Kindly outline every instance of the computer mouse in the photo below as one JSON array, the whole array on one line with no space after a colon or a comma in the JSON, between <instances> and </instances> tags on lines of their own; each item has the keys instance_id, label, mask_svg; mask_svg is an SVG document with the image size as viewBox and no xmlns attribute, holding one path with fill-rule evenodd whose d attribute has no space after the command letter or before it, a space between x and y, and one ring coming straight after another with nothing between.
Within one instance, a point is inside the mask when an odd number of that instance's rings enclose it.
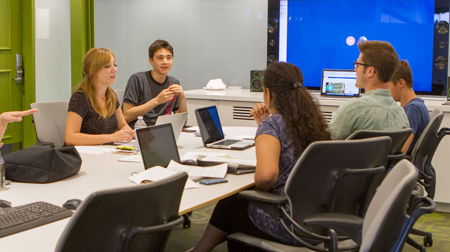
<instances>
[{"instance_id":1,"label":"computer mouse","mask_svg":"<svg viewBox=\"0 0 450 252\"><path fill-rule=\"evenodd\" d=\"M71 200L67 200L63 205L64 208L72 210L76 210L79 205L81 204L82 200L78 199L69 199Z\"/></svg>"}]
</instances>

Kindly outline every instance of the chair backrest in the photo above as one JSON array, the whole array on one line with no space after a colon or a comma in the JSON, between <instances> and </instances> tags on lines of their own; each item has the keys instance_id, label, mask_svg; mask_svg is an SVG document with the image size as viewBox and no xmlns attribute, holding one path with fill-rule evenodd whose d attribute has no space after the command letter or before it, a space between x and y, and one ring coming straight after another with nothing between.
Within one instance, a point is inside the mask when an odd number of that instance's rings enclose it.
<instances>
[{"instance_id":1,"label":"chair backrest","mask_svg":"<svg viewBox=\"0 0 450 252\"><path fill-rule=\"evenodd\" d=\"M426 184L430 186L425 187L429 197L434 198L435 191L436 175L434 169L431 164L432 159L437 148L443 136L441 136L438 134L444 115L442 111L438 109L434 109L430 116L430 122L425 128L422 133L419 137L411 153L411 160L414 165L422 172L428 176L428 178L419 175L419 179L423 179Z\"/></svg>"},{"instance_id":2,"label":"chair backrest","mask_svg":"<svg viewBox=\"0 0 450 252\"><path fill-rule=\"evenodd\" d=\"M30 106L32 109L37 107L38 111L36 113L32 114L35 127L36 134L38 142L51 142L55 144L55 147L61 147L64 145L65 137L65 131L68 109L69 101L55 101L51 102L32 103Z\"/></svg>"},{"instance_id":3,"label":"chair backrest","mask_svg":"<svg viewBox=\"0 0 450 252\"><path fill-rule=\"evenodd\" d=\"M360 130L355 132L347 138L347 140L362 139L374 137L385 136L391 137L392 141L387 162L385 166L388 171L395 163L403 158L404 154L401 150L409 136L413 133L411 128L406 128L404 129L384 131L386 130Z\"/></svg>"},{"instance_id":4,"label":"chair backrest","mask_svg":"<svg viewBox=\"0 0 450 252\"><path fill-rule=\"evenodd\" d=\"M123 102L123 98L125 90L126 89L114 89L115 92L118 100L120 104L121 106Z\"/></svg>"},{"instance_id":5,"label":"chair backrest","mask_svg":"<svg viewBox=\"0 0 450 252\"><path fill-rule=\"evenodd\" d=\"M77 209L69 221L57 244L56 251L164 251L171 229L154 230L153 226L164 226L175 218L180 220L179 226L182 222L182 217L178 215L180 201L188 175L184 172L158 181L143 185L96 192L87 197ZM132 239L130 247L126 246L125 237L138 230L151 230L151 233L139 234Z\"/></svg>"},{"instance_id":6,"label":"chair backrest","mask_svg":"<svg viewBox=\"0 0 450 252\"><path fill-rule=\"evenodd\" d=\"M348 141L321 141L315 142L308 146L302 154L291 172L286 183L285 191L290 203L292 216L294 220L308 230L317 234L323 234L323 230L319 227L303 225L303 219L319 213L330 212L346 213L363 217L375 189L381 182L385 173L385 166L391 142L390 137L377 137L368 139Z\"/></svg>"},{"instance_id":7,"label":"chair backrest","mask_svg":"<svg viewBox=\"0 0 450 252\"><path fill-rule=\"evenodd\" d=\"M370 204L363 223L361 251L401 251L409 230L415 220L411 220L407 214L407 208L413 188L416 184L418 173L414 165L409 161L404 159L397 163L383 181L377 190Z\"/></svg>"},{"instance_id":8,"label":"chair backrest","mask_svg":"<svg viewBox=\"0 0 450 252\"><path fill-rule=\"evenodd\" d=\"M388 131L380 130L359 130L350 135L347 139L348 140L361 139L369 138L373 137L386 136L390 137L392 140L391 146L389 154L396 154L400 152L404 144L412 132L412 128L404 128L406 129L392 130Z\"/></svg>"}]
</instances>

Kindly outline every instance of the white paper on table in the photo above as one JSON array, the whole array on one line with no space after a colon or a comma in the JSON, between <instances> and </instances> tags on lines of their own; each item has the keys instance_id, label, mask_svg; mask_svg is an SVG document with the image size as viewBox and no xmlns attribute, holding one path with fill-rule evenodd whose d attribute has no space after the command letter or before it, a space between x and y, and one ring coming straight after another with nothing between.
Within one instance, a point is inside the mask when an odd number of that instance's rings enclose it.
<instances>
[{"instance_id":1,"label":"white paper on table","mask_svg":"<svg viewBox=\"0 0 450 252\"><path fill-rule=\"evenodd\" d=\"M197 156L203 156L208 157L213 156L211 157L223 156L227 156L227 154L226 153L218 152L202 152L188 151L187 153L182 156L180 161L182 162L191 161L197 162Z\"/></svg>"},{"instance_id":2,"label":"white paper on table","mask_svg":"<svg viewBox=\"0 0 450 252\"><path fill-rule=\"evenodd\" d=\"M127 156L118 160L120 162L130 162L143 163L142 155L138 154L137 155L133 155Z\"/></svg>"},{"instance_id":3,"label":"white paper on table","mask_svg":"<svg viewBox=\"0 0 450 252\"><path fill-rule=\"evenodd\" d=\"M106 148L95 146L75 146L75 147L79 153L91 154L98 155L108 153L110 153L116 150L117 149L110 148Z\"/></svg>"},{"instance_id":4,"label":"white paper on table","mask_svg":"<svg viewBox=\"0 0 450 252\"><path fill-rule=\"evenodd\" d=\"M190 177L201 177L220 178L224 178L227 172L228 168L228 164L226 164L226 163L213 166L202 166L204 167L199 166L183 165L171 160L167 168L169 170L176 172L183 171L187 172Z\"/></svg>"},{"instance_id":5,"label":"white paper on table","mask_svg":"<svg viewBox=\"0 0 450 252\"><path fill-rule=\"evenodd\" d=\"M153 167L148 169L144 171L130 177L129 178L131 181L139 185L140 185L143 180L157 181L165 178L177 173L177 172L169 170L160 166L155 166ZM188 178L186 182L185 189L197 188L200 186L194 182L190 179Z\"/></svg>"},{"instance_id":6,"label":"white paper on table","mask_svg":"<svg viewBox=\"0 0 450 252\"><path fill-rule=\"evenodd\" d=\"M220 79L213 79L209 80L209 81L206 86L206 88L211 89L225 89L226 87L227 86L223 83L222 79L218 78Z\"/></svg>"}]
</instances>

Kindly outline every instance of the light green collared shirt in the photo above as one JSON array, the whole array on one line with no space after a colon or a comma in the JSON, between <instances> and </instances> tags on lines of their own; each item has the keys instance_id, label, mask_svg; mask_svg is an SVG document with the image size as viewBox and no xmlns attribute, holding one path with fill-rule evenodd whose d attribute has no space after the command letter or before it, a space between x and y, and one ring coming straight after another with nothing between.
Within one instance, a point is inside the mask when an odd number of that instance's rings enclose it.
<instances>
[{"instance_id":1,"label":"light green collared shirt","mask_svg":"<svg viewBox=\"0 0 450 252\"><path fill-rule=\"evenodd\" d=\"M392 99L389 89L375 89L365 93L362 97L353 99L347 102L340 107L331 121L328 127L328 129L331 134L332 139L339 140L345 139L357 130L395 130L409 127L408 119L402 107Z\"/></svg>"}]
</instances>

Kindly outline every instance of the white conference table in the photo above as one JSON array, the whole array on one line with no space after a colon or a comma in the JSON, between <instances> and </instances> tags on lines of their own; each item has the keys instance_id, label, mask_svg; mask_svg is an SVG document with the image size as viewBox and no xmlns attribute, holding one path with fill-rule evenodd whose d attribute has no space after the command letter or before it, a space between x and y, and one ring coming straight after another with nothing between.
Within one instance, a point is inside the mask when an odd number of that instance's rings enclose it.
<instances>
[{"instance_id":1,"label":"white conference table","mask_svg":"<svg viewBox=\"0 0 450 252\"><path fill-rule=\"evenodd\" d=\"M37 201L44 201L57 205L61 205L69 199L84 199L90 194L95 191L128 186L137 186L128 179L132 172L140 172L145 169L142 163L121 162L117 160L125 156L111 153L97 155L81 153L83 162L80 172L74 176L57 182L46 184L35 184L14 182L4 190L0 192L0 199L12 202L12 206L17 206ZM247 174L237 175L227 174L228 183L218 184L206 186L201 184L199 188L185 190L180 204L180 214L186 213L208 204L229 196L254 185L254 174ZM5 251L54 251L58 240L69 219L68 218L6 237L0 238L0 250ZM255 147L243 151L207 149L203 147L200 137L195 137L193 133L182 133L178 142L180 157L189 151L214 152L226 152L230 157L242 159L255 159ZM255 127L230 127L223 129L228 137L235 135L244 136L254 136L256 131Z\"/></svg>"}]
</instances>

